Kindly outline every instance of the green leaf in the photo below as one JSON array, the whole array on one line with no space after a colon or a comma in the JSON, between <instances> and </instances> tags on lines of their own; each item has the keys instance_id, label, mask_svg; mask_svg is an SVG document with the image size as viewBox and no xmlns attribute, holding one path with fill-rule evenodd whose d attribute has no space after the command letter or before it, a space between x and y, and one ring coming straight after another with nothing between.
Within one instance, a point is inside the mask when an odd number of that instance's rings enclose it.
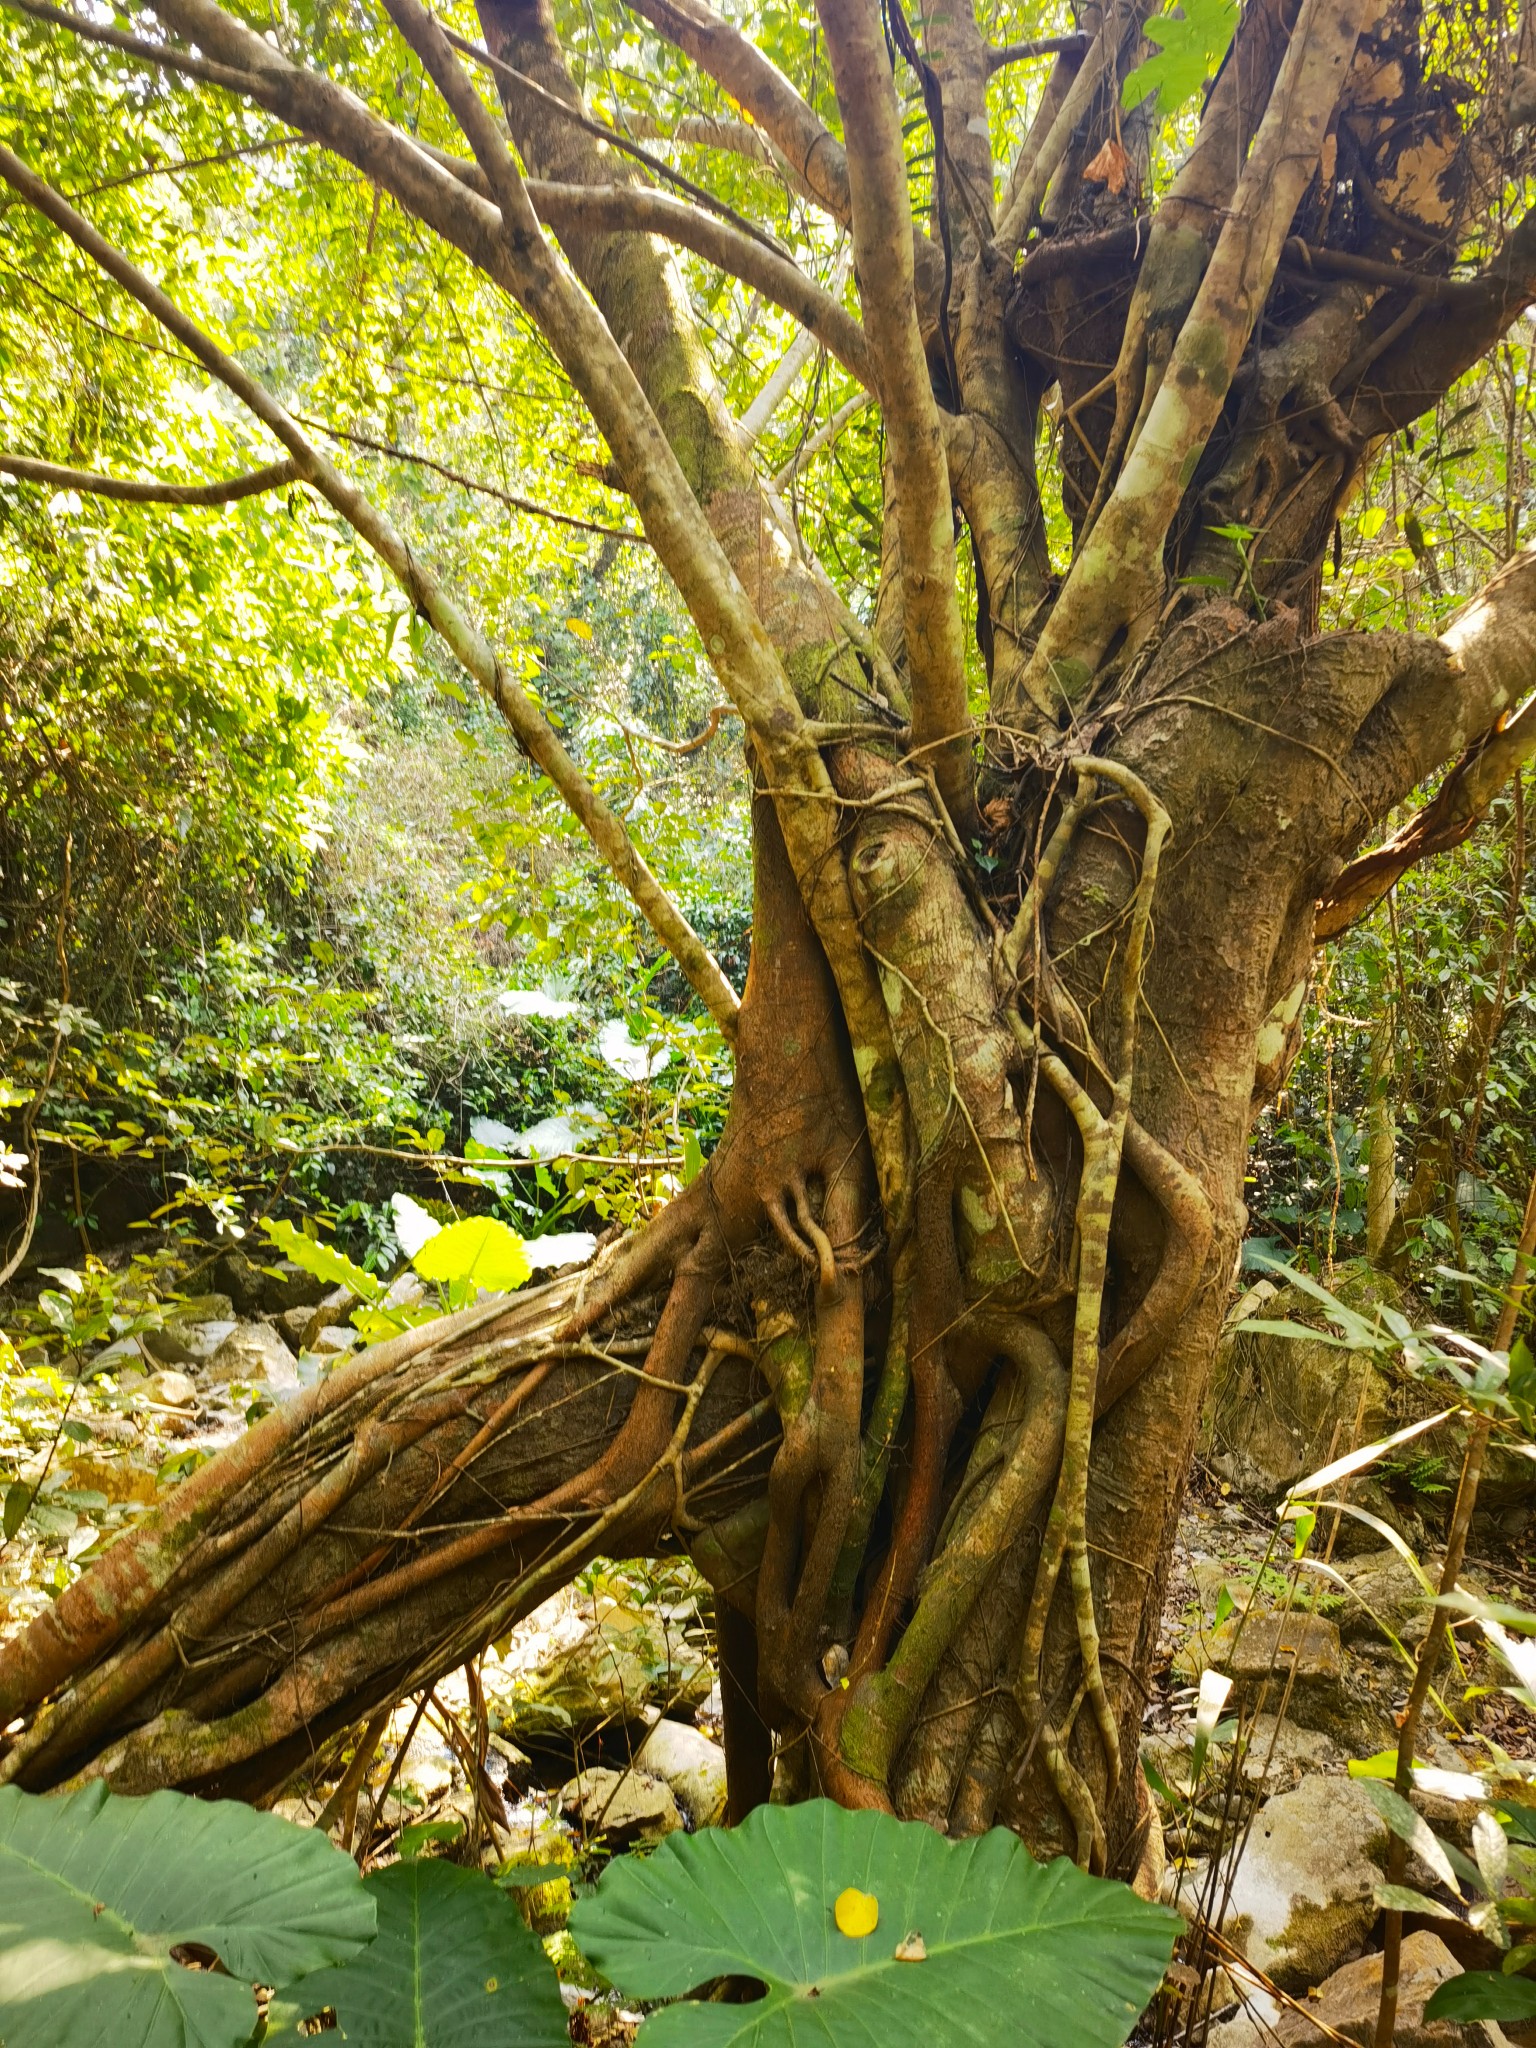
<instances>
[{"instance_id":1,"label":"green leaf","mask_svg":"<svg viewBox=\"0 0 1536 2048\"><path fill-rule=\"evenodd\" d=\"M447 1226L423 1243L412 1260L420 1276L449 1285L464 1281L492 1292L516 1290L530 1277L531 1269L522 1240L504 1223L495 1218L474 1217Z\"/></svg>"},{"instance_id":2,"label":"green leaf","mask_svg":"<svg viewBox=\"0 0 1536 2048\"><path fill-rule=\"evenodd\" d=\"M377 1277L355 1264L334 1247L310 1238L288 1221L280 1219L264 1221L263 1229L274 1246L296 1266L333 1286L345 1288L365 1301L374 1301L382 1291Z\"/></svg>"},{"instance_id":3,"label":"green leaf","mask_svg":"<svg viewBox=\"0 0 1536 2048\"><path fill-rule=\"evenodd\" d=\"M1501 1824L1512 1838L1523 1843L1536 1846L1536 1808L1501 1798L1495 1801L1493 1810Z\"/></svg>"},{"instance_id":4,"label":"green leaf","mask_svg":"<svg viewBox=\"0 0 1536 2048\"><path fill-rule=\"evenodd\" d=\"M1063 1858L1041 1867L1006 1829L952 1841L927 1826L819 1800L790 1807L760 1806L740 1828L669 1837L649 1859L619 1858L605 1870L595 1896L576 1905L571 1932L596 1969L632 1998L678 1997L725 1975L760 1979L767 1995L752 2005L682 2002L649 2018L642 2033L648 2048L790 2048L798 2042L869 2041L888 2048L997 2043L1001 2022L1017 2039L1023 2013L1031 2048L1119 2048L1161 1980L1179 1923L1166 1909L1145 1903L1123 1886L1091 1878ZM833 1904L850 1887L872 1894L880 1910L874 1933L852 1939L838 1932ZM923 1960L897 1960L912 1936L920 1936Z\"/></svg>"},{"instance_id":5,"label":"green leaf","mask_svg":"<svg viewBox=\"0 0 1536 2048\"><path fill-rule=\"evenodd\" d=\"M17 1480L6 1489L3 1508L3 1536L8 1541L13 1538L25 1520L34 1496L34 1489L30 1484Z\"/></svg>"},{"instance_id":6,"label":"green leaf","mask_svg":"<svg viewBox=\"0 0 1536 2048\"><path fill-rule=\"evenodd\" d=\"M95 1782L73 1794L46 1797L0 1788L0 2039L15 2048L243 2048L258 2023L252 1985L286 1982L356 1955L374 1936L375 1908L349 1858L318 1834L236 1802L202 1801L164 1790L143 1798L115 1798ZM215 1955L224 1969L188 1968L177 1956L188 1951Z\"/></svg>"},{"instance_id":7,"label":"green leaf","mask_svg":"<svg viewBox=\"0 0 1536 2048\"><path fill-rule=\"evenodd\" d=\"M1422 1817L1391 1785L1373 1778L1361 1777L1355 1781L1392 1832L1400 1837L1456 1896L1461 1897L1461 1886L1443 1845Z\"/></svg>"},{"instance_id":8,"label":"green leaf","mask_svg":"<svg viewBox=\"0 0 1536 2048\"><path fill-rule=\"evenodd\" d=\"M331 2010L336 2015L336 2038L355 2048L569 2048L567 2021L556 1978L538 1938L526 1927L511 1900L480 1872L429 1859L394 1865L366 1879L366 1889L378 1905L378 1939L365 1955L349 1965L306 1978L296 1997L283 1998L284 2039L297 2037L305 2021Z\"/></svg>"},{"instance_id":9,"label":"green leaf","mask_svg":"<svg viewBox=\"0 0 1536 2048\"><path fill-rule=\"evenodd\" d=\"M1444 2019L1459 2022L1487 2021L1519 2021L1536 2017L1536 1981L1518 1976L1506 1976L1499 1972L1472 1971L1448 1979L1438 1986L1424 2008L1424 2018L1430 2021Z\"/></svg>"},{"instance_id":10,"label":"green leaf","mask_svg":"<svg viewBox=\"0 0 1536 2048\"><path fill-rule=\"evenodd\" d=\"M1459 1922L1459 1916L1441 1902L1409 1886L1382 1883L1374 1887L1375 1902L1384 1909L1401 1913L1419 1913Z\"/></svg>"},{"instance_id":11,"label":"green leaf","mask_svg":"<svg viewBox=\"0 0 1536 2048\"><path fill-rule=\"evenodd\" d=\"M1165 120L1197 94L1219 66L1235 31L1238 10L1232 0L1183 0L1179 15L1162 14L1146 22L1144 32L1158 50L1127 76L1122 91L1122 105L1132 109L1155 92L1158 96L1158 111Z\"/></svg>"}]
</instances>

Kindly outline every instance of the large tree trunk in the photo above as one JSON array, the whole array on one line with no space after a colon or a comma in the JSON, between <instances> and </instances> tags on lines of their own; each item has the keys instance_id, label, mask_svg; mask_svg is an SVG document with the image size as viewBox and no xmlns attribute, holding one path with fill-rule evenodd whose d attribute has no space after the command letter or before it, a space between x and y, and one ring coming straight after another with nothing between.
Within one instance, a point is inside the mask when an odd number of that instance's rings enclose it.
<instances>
[{"instance_id":1,"label":"large tree trunk","mask_svg":"<svg viewBox=\"0 0 1536 2048\"><path fill-rule=\"evenodd\" d=\"M679 208L622 177L592 135L540 0L483 0L485 39L528 185L438 27L413 0L388 10L465 133L475 163L428 154L204 0L162 0L158 13L265 105L367 172L531 311L586 401L747 725L756 796L753 961L739 1016L720 975L543 724L416 558L264 393L8 153L0 171L175 332L285 443L300 474L364 532L557 782L737 1044L728 1130L693 1188L585 1275L393 1341L343 1369L192 1478L0 1655L1 1777L42 1788L82 1775L267 1796L332 1733L471 1656L594 1554L689 1548L729 1616L730 1699L757 1698L726 1730L738 1801L765 1783L764 1726L789 1783L970 1831L1000 1820L1100 1868L1126 1870L1140 1847L1137 1734L1182 1485L1240 1231L1246 1134L1294 1049L1320 902L1369 903L1418 843L1345 864L1410 788L1516 705L1536 651L1536 561L1517 561L1442 638L1315 634L1320 562L1364 449L1422 409L1505 326L1536 283L1536 228L1522 222L1476 282L1444 275L1487 165L1422 80L1416 15L1375 24L1364 0L1257 1L1207 102L1198 141L1147 229L1127 180L1094 186L1143 10L1122 4L1062 56L995 220L980 33L964 10L911 59L949 137L935 194L948 256L913 226L889 54L874 6L822 0L846 148L753 47L697 0L638 0L639 11L714 72L853 239L863 327L767 248L691 214L676 233L778 296L878 393L887 437L884 585L869 628L840 601L755 469L700 351L680 277L654 240ZM972 534L992 707L977 786L954 544L956 505ZM1036 406L1057 390L1074 561L1053 585L1034 465ZM1459 802L1536 737L1527 712L1461 772ZM1401 212L1432 186L1442 210L1419 233L1425 275L1400 270ZM1349 250L1326 247L1345 150L1362 196ZM1397 169L1425 91L1443 154ZM1407 111L1380 98L1387 47L1401 56ZM532 198L558 228L581 290L541 236ZM1263 533L1234 568L1229 525Z\"/></svg>"}]
</instances>

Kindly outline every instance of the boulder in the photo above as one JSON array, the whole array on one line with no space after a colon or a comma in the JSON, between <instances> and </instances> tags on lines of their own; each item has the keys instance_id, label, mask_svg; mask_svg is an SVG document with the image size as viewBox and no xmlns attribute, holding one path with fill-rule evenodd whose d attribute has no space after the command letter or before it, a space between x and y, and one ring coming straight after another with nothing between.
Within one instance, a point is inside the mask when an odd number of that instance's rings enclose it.
<instances>
[{"instance_id":1,"label":"boulder","mask_svg":"<svg viewBox=\"0 0 1536 2048\"><path fill-rule=\"evenodd\" d=\"M136 1391L142 1392L154 1406L164 1409L187 1412L195 1408L197 1401L197 1389L192 1380L183 1372L172 1369L162 1369L149 1374L139 1385Z\"/></svg>"},{"instance_id":2,"label":"boulder","mask_svg":"<svg viewBox=\"0 0 1536 2048\"><path fill-rule=\"evenodd\" d=\"M1336 1448L1385 1436L1394 1425L1394 1378L1380 1367L1377 1354L1344 1350L1320 1337L1316 1342L1231 1327L1220 1344L1205 1421L1209 1457L1217 1470L1243 1493L1270 1500L1326 1461ZM1347 1305L1365 1314L1378 1303L1401 1309L1401 1291L1393 1279L1358 1262L1335 1273L1331 1290ZM1318 1303L1298 1289L1286 1286L1260 1307L1263 1319L1323 1328Z\"/></svg>"},{"instance_id":3,"label":"boulder","mask_svg":"<svg viewBox=\"0 0 1536 2048\"><path fill-rule=\"evenodd\" d=\"M669 1785L695 1829L724 1823L727 1805L726 1759L722 1748L697 1728L672 1720L659 1719L636 1753L635 1765Z\"/></svg>"},{"instance_id":4,"label":"boulder","mask_svg":"<svg viewBox=\"0 0 1536 2048\"><path fill-rule=\"evenodd\" d=\"M1372 2044L1381 1995L1383 1959L1377 1952L1345 1965L1324 1982L1307 2002L1307 2012L1286 2011L1274 2029L1280 2048L1320 2048L1339 2037L1367 2048ZM1394 2048L1477 2048L1486 2048L1501 2037L1482 2024L1461 2025L1446 2021L1425 2022L1422 2009L1440 1983L1461 1972L1461 1967L1444 1943L1430 1931L1409 1933L1402 1942Z\"/></svg>"},{"instance_id":5,"label":"boulder","mask_svg":"<svg viewBox=\"0 0 1536 2048\"><path fill-rule=\"evenodd\" d=\"M562 1812L580 1821L588 1836L600 1834L616 1845L657 1840L685 1825L673 1791L663 1780L636 1769L622 1771L594 1767L580 1773L562 1787L557 1799Z\"/></svg>"},{"instance_id":6,"label":"boulder","mask_svg":"<svg viewBox=\"0 0 1536 2048\"><path fill-rule=\"evenodd\" d=\"M1210 1665L1233 1677L1230 1710L1278 1709L1288 1680L1292 1680L1286 1716L1297 1726L1326 1734L1349 1755L1371 1755L1396 1738L1388 1704L1377 1699L1361 1678L1344 1667L1339 1625L1327 1617L1302 1610L1286 1613L1253 1611L1229 1616L1218 1628L1201 1630L1186 1640L1174 1657L1173 1670L1180 1683L1195 1684Z\"/></svg>"},{"instance_id":7,"label":"boulder","mask_svg":"<svg viewBox=\"0 0 1536 2048\"><path fill-rule=\"evenodd\" d=\"M358 1298L349 1288L339 1287L327 1293L308 1313L300 1332L300 1349L315 1350L320 1348L319 1341L322 1333L346 1324L353 1308L357 1305Z\"/></svg>"},{"instance_id":8,"label":"boulder","mask_svg":"<svg viewBox=\"0 0 1536 2048\"><path fill-rule=\"evenodd\" d=\"M1375 1889L1381 1881L1388 1829L1353 1780L1314 1777L1287 1793L1269 1799L1256 1817L1234 1877L1225 1922L1226 1934L1249 1960L1282 1989L1297 1991L1316 1985L1360 1951L1378 1916Z\"/></svg>"},{"instance_id":9,"label":"boulder","mask_svg":"<svg viewBox=\"0 0 1536 2048\"><path fill-rule=\"evenodd\" d=\"M229 1297L236 1315L246 1318L264 1312L274 1315L292 1307L317 1305L328 1290L325 1282L289 1261L277 1259L254 1259L243 1250L232 1248L221 1254L214 1268L214 1278L219 1289Z\"/></svg>"},{"instance_id":10,"label":"boulder","mask_svg":"<svg viewBox=\"0 0 1536 2048\"><path fill-rule=\"evenodd\" d=\"M512 1738L520 1744L557 1737L563 1748L570 1740L643 1719L647 1706L660 1711L692 1710L708 1696L713 1677L703 1650L687 1640L678 1621L653 1609L642 1611L602 1595L595 1599L568 1590L531 1615L508 1642L499 1670L488 1669L486 1684Z\"/></svg>"},{"instance_id":11,"label":"boulder","mask_svg":"<svg viewBox=\"0 0 1536 2048\"><path fill-rule=\"evenodd\" d=\"M296 1392L300 1382L294 1357L273 1326L263 1322L238 1323L209 1360L206 1377L213 1385L244 1384L265 1384L275 1392Z\"/></svg>"}]
</instances>

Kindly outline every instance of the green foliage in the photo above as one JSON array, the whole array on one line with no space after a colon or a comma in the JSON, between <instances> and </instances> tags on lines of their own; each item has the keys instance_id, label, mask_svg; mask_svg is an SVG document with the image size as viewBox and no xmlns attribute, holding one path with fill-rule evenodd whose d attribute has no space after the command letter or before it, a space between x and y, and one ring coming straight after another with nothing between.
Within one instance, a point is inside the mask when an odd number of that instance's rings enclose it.
<instances>
[{"instance_id":1,"label":"green foliage","mask_svg":"<svg viewBox=\"0 0 1536 2048\"><path fill-rule=\"evenodd\" d=\"M1015 2034L1043 2048L1113 2048L1124 2040L1163 1975L1178 1918L1062 1861L1037 1866L1017 1838L1001 1829L967 1841L949 1841L925 1825L817 1801L791 1807L761 1806L737 1829L669 1839L647 1860L618 1859L605 1872L594 1897L576 1904L571 1931L597 1968L633 1998L678 1997L728 1974L761 1980L767 1996L747 2006L685 2001L647 2021L647 2042L785 2047L810 2032L830 2040L868 2038L890 2043L995 2041L1002 2013ZM869 1935L845 1936L833 1918L836 1900L851 1887L876 1899L879 1922Z\"/></svg>"},{"instance_id":2,"label":"green foliage","mask_svg":"<svg viewBox=\"0 0 1536 2048\"><path fill-rule=\"evenodd\" d=\"M319 1836L232 1802L207 1804L165 1791L140 1799L112 1799L99 1781L75 1793L39 1799L8 1786L0 1790L0 2025L8 2048L93 2048L105 2038L124 2048L243 2048L257 2023L253 1984L280 1984L358 1954L375 1934L375 1906L350 1861ZM205 1967L213 1956L225 1966L221 1972Z\"/></svg>"},{"instance_id":3,"label":"green foliage","mask_svg":"<svg viewBox=\"0 0 1536 2048\"><path fill-rule=\"evenodd\" d=\"M1232 0L1182 0L1178 10L1161 13L1145 22L1144 34L1157 50L1126 77L1122 90L1122 105L1131 110L1155 93L1160 114L1165 120L1176 113L1201 90L1218 67L1232 39L1237 23L1237 8ZM1247 529L1217 528L1216 532L1239 539L1251 538Z\"/></svg>"},{"instance_id":4,"label":"green foliage","mask_svg":"<svg viewBox=\"0 0 1536 2048\"><path fill-rule=\"evenodd\" d=\"M543 1948L504 1891L482 1873L418 1855L360 1880L350 1858L322 1836L232 1802L203 1802L165 1791L141 1800L113 1799L100 1784L61 1797L0 1790L0 2022L8 2048L82 2048L109 2037L117 2048L243 2048L257 2023L252 1985L274 1987L264 2037L275 2041L327 2030L362 2048L553 2048L568 2038L561 1994ZM615 1858L575 1914L573 1930L591 1962L633 1998L674 1999L726 1974L762 1979L767 1995L744 2006L682 1999L646 2021L647 2042L789 2044L809 2025L833 2040L873 2034L897 2047L940 2031L946 2042L991 2042L1001 2012L1027 2014L1020 2037L1040 2048L1119 2048L1157 1986L1170 1955L1178 1917L1061 1860L1040 1867L1007 1831L952 1843L925 1825L819 1802L759 1809L741 1829L671 1837L650 1859Z\"/></svg>"},{"instance_id":5,"label":"green foliage","mask_svg":"<svg viewBox=\"0 0 1536 2048\"><path fill-rule=\"evenodd\" d=\"M333 1247L304 1232L285 1220L267 1220L262 1226L266 1235L281 1254L303 1270L325 1281L328 1286L344 1288L370 1302L382 1291L375 1276L358 1266Z\"/></svg>"},{"instance_id":6,"label":"green foliage","mask_svg":"<svg viewBox=\"0 0 1536 2048\"><path fill-rule=\"evenodd\" d=\"M414 1255L415 1269L425 1278L436 1281L447 1289L451 1300L470 1300L479 1287L491 1292L516 1290L530 1277L531 1269L522 1240L497 1218L479 1217L456 1222L435 1233Z\"/></svg>"},{"instance_id":7,"label":"green foliage","mask_svg":"<svg viewBox=\"0 0 1536 2048\"><path fill-rule=\"evenodd\" d=\"M525 1926L514 1904L479 1872L419 1857L390 1867L367 1878L364 1888L378 1908L378 1935L374 1945L354 1961L309 1977L285 2003L295 2016L284 2026L269 2026L269 2040L310 2032L305 2022L332 2013L337 2034L353 2048L563 2048L569 2039L560 1991L538 1938Z\"/></svg>"}]
</instances>

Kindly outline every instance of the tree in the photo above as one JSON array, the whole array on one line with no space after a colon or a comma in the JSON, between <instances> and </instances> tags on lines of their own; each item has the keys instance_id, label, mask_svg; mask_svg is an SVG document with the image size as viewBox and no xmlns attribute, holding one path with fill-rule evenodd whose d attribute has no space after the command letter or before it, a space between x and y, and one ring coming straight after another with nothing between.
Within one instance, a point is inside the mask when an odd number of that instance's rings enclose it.
<instances>
[{"instance_id":1,"label":"tree","mask_svg":"<svg viewBox=\"0 0 1536 2048\"><path fill-rule=\"evenodd\" d=\"M1397 0L1252 0L1235 24L1199 0L1151 23L1138 0L1086 8L1077 32L997 48L964 6L910 23L899 0L822 0L814 34L784 34L783 62L703 0L629 0L632 13L719 91L681 140L776 173L806 218L848 233L859 317L759 224L587 110L546 0L479 0L477 41L405 0L360 25L285 16L261 33L216 0L164 0L133 31L16 0L42 26L41 50L81 36L329 150L520 306L579 393L745 727L755 786L753 961L738 998L535 704L422 557L252 374L15 152L0 150L0 175L249 409L307 483L375 549L574 810L736 1048L731 1118L706 1171L656 1219L576 1278L394 1338L256 1427L94 1566L0 1657L3 1775L38 1788L86 1770L119 1784L269 1793L322 1739L474 1653L593 1554L687 1546L717 1590L735 1807L765 1796L770 1732L792 1781L965 1832L998 1820L1101 1869L1133 1868L1143 1834L1135 1742L1180 1493L1238 1238L1247 1132L1292 1052L1315 946L1476 817L1535 744L1536 559L1516 555L1438 634L1319 632L1324 561L1365 459L1437 400L1513 325L1536 287L1524 33L1498 9L1431 16ZM726 404L678 250L781 307L879 409L885 505L872 606L835 580ZM988 103L989 80L1050 60L1026 128ZM1359 855L1409 793L1458 756L1437 797L1380 847ZM1181 106L1213 67L1197 120Z\"/></svg>"}]
</instances>

